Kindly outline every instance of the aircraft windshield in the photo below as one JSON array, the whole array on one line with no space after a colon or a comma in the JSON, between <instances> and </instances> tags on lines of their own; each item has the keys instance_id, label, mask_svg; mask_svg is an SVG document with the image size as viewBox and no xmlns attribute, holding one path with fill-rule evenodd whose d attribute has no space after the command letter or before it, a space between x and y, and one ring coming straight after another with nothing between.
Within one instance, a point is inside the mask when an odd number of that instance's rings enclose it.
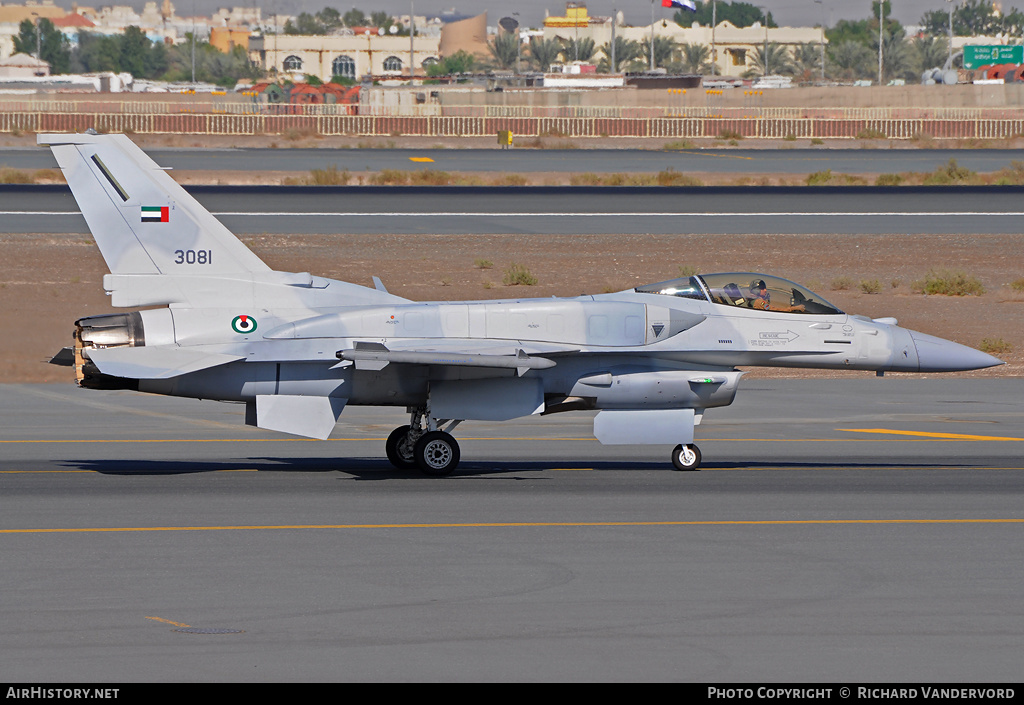
<instances>
[{"instance_id":1,"label":"aircraft windshield","mask_svg":"<svg viewBox=\"0 0 1024 705\"><path fill-rule=\"evenodd\" d=\"M713 303L765 311L809 314L839 314L843 312L813 292L793 282L776 277L754 273L722 273L699 276L711 297Z\"/></svg>"},{"instance_id":2,"label":"aircraft windshield","mask_svg":"<svg viewBox=\"0 0 1024 705\"><path fill-rule=\"evenodd\" d=\"M681 278L638 287L635 290L642 293L653 293L676 296L704 301L708 300L696 276L688 278Z\"/></svg>"}]
</instances>

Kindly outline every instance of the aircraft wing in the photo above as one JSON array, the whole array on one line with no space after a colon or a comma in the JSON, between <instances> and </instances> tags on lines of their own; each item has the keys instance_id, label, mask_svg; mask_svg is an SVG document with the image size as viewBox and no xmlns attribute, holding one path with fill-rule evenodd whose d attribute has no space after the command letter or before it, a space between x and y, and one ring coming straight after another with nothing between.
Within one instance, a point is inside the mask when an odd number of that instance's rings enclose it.
<instances>
[{"instance_id":1,"label":"aircraft wing","mask_svg":"<svg viewBox=\"0 0 1024 705\"><path fill-rule=\"evenodd\" d=\"M174 346L123 347L88 349L87 356L103 374L119 377L138 379L166 379L244 359L243 356L185 349Z\"/></svg>"}]
</instances>

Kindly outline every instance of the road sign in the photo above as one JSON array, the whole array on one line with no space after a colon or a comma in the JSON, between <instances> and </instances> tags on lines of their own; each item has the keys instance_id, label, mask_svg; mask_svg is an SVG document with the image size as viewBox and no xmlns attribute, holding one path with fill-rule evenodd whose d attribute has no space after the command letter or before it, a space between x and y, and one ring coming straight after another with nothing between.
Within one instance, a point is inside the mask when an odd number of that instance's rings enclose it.
<instances>
[{"instance_id":1,"label":"road sign","mask_svg":"<svg viewBox=\"0 0 1024 705\"><path fill-rule=\"evenodd\" d=\"M983 66L1002 64L1024 64L1024 45L966 45L964 48L963 65L965 69L974 69Z\"/></svg>"}]
</instances>

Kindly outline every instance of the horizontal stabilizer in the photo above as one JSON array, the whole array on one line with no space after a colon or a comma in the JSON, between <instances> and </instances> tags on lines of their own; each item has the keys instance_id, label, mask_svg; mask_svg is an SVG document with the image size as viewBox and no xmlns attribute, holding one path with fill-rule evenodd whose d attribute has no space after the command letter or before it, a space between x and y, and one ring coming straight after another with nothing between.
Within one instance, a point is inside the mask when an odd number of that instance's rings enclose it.
<instances>
[{"instance_id":1,"label":"horizontal stabilizer","mask_svg":"<svg viewBox=\"0 0 1024 705\"><path fill-rule=\"evenodd\" d=\"M103 374L130 379L166 379L244 359L240 356L185 349L174 346L162 346L158 347L125 347L89 349L85 352L88 357Z\"/></svg>"},{"instance_id":2,"label":"horizontal stabilizer","mask_svg":"<svg viewBox=\"0 0 1024 705\"><path fill-rule=\"evenodd\" d=\"M49 360L49 364L55 364L53 365L73 367L75 363L75 358L74 349L71 347L64 347Z\"/></svg>"}]
</instances>

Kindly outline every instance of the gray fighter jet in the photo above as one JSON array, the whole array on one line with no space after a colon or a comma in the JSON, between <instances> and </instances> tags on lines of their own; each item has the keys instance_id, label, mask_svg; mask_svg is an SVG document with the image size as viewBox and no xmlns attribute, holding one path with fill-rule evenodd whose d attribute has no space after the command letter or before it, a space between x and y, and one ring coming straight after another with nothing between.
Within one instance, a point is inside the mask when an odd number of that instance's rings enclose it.
<instances>
[{"instance_id":1,"label":"gray fighter jet","mask_svg":"<svg viewBox=\"0 0 1024 705\"><path fill-rule=\"evenodd\" d=\"M417 467L428 475L447 475L458 465L461 450L450 432L463 420L493 421L576 410L597 410L593 433L604 444L662 444L674 446L670 460L678 470L697 470L702 459L693 435L706 410L732 403L744 365L916 372L970 370L1002 364L1000 360L963 345L898 327L895 320L848 315L815 293L791 281L756 273L723 273L686 277L610 294L563 298L419 303L388 293L376 278L374 289L302 273L274 272L124 135L42 134L37 142L50 146L111 272L102 280L113 306L143 310L82 318L76 322L75 343L53 361L74 366L79 386L97 389L131 389L149 393L245 403L247 425L326 440L347 404L408 407L409 423L394 430L384 446L388 459L399 468Z\"/></svg>"}]
</instances>

